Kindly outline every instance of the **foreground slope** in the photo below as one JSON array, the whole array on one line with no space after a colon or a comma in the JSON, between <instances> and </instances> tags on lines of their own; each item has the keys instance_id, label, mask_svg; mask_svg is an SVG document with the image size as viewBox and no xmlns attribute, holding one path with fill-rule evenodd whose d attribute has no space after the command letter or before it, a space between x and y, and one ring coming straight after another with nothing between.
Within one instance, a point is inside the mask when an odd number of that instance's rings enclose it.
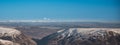
<instances>
[{"instance_id":1,"label":"foreground slope","mask_svg":"<svg viewBox=\"0 0 120 45\"><path fill-rule=\"evenodd\" d=\"M36 45L36 43L32 40L30 40L32 39L28 37L19 31L15 29L7 28L0 27L0 45Z\"/></svg>"},{"instance_id":2,"label":"foreground slope","mask_svg":"<svg viewBox=\"0 0 120 45\"><path fill-rule=\"evenodd\" d=\"M39 44L46 45L120 45L120 29L105 28L71 28L69 29L61 30L55 33L43 38L40 42L42 42Z\"/></svg>"}]
</instances>

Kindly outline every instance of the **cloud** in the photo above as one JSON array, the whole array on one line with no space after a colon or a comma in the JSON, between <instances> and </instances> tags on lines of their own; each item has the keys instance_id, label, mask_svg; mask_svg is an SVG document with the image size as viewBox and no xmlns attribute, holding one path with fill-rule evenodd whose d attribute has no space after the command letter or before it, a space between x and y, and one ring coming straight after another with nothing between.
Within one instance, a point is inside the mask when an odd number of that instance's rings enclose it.
<instances>
[{"instance_id":1,"label":"cloud","mask_svg":"<svg viewBox=\"0 0 120 45\"><path fill-rule=\"evenodd\" d=\"M52 20L50 18L44 17L43 20Z\"/></svg>"}]
</instances>

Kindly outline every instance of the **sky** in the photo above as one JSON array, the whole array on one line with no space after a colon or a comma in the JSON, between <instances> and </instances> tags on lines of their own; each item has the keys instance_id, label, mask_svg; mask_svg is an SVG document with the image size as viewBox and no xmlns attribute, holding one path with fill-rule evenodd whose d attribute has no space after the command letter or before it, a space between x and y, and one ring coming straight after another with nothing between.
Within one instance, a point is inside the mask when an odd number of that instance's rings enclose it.
<instances>
[{"instance_id":1,"label":"sky","mask_svg":"<svg viewBox=\"0 0 120 45\"><path fill-rule=\"evenodd\" d=\"M120 20L120 16L119 12L120 14L119 10L120 6L119 2L120 2L119 0L0 0L0 20L49 20L49 21L53 20L57 20L68 21L66 20L73 21L71 20L80 21L102 21L115 22L119 22Z\"/></svg>"}]
</instances>

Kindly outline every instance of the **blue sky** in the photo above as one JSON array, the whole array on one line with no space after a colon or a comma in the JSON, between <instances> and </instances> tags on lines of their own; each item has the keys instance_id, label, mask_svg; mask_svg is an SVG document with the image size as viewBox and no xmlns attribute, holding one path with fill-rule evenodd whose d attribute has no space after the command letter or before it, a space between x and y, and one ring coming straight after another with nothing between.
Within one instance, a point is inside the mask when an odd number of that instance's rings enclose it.
<instances>
[{"instance_id":1,"label":"blue sky","mask_svg":"<svg viewBox=\"0 0 120 45\"><path fill-rule=\"evenodd\" d=\"M120 21L120 19L119 8L120 8L119 3L120 1L116 0L0 0L0 20L76 20L80 21L80 20L84 21L82 20L91 21L103 21L116 22Z\"/></svg>"}]
</instances>

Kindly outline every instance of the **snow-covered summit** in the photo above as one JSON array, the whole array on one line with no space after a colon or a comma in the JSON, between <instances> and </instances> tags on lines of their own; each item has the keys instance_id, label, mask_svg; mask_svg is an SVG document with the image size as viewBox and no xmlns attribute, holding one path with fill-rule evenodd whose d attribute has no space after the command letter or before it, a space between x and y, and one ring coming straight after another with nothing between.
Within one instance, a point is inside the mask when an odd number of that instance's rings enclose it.
<instances>
[{"instance_id":1,"label":"snow-covered summit","mask_svg":"<svg viewBox=\"0 0 120 45\"><path fill-rule=\"evenodd\" d=\"M120 33L120 29L118 28L114 29L110 28L69 28L71 29L66 29L58 31L57 30L57 34L61 34L64 38L64 36L70 37L68 36L73 36L77 34L84 35L84 36L86 35L90 36L88 35L102 35L100 36L104 35L104 33L108 31L112 31L118 33Z\"/></svg>"},{"instance_id":2,"label":"snow-covered summit","mask_svg":"<svg viewBox=\"0 0 120 45\"><path fill-rule=\"evenodd\" d=\"M119 45L120 44L119 40L120 42L119 38L120 40L120 29L118 28L72 28L68 29L64 29L57 32L46 37L41 40L47 42L43 45Z\"/></svg>"}]
</instances>

